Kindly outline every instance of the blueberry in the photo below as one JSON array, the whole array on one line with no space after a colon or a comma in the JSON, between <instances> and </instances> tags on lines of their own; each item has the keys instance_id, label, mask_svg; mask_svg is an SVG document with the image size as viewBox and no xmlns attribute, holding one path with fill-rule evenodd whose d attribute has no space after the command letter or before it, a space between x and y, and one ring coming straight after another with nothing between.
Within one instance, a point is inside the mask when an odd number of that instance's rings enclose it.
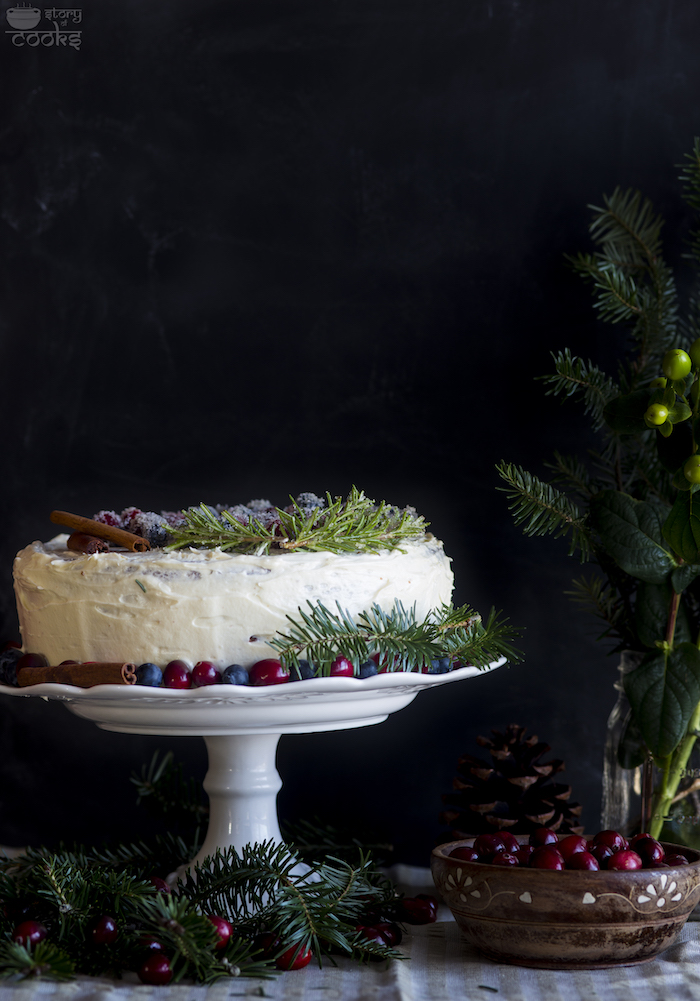
<instances>
[{"instance_id":1,"label":"blueberry","mask_svg":"<svg viewBox=\"0 0 700 1001\"><path fill-rule=\"evenodd\" d=\"M453 669L452 666L451 658L447 657L437 659L433 659L431 662L431 666L427 672L428 674L432 675L448 673Z\"/></svg>"},{"instance_id":2,"label":"blueberry","mask_svg":"<svg viewBox=\"0 0 700 1001\"><path fill-rule=\"evenodd\" d=\"M163 676L161 669L156 665L152 663L145 663L136 668L136 672L137 684L152 687L161 687Z\"/></svg>"},{"instance_id":3,"label":"blueberry","mask_svg":"<svg viewBox=\"0 0 700 1001\"><path fill-rule=\"evenodd\" d=\"M317 676L317 668L306 660L301 659L298 664L298 669L295 665L290 666L290 681L308 680Z\"/></svg>"},{"instance_id":4,"label":"blueberry","mask_svg":"<svg viewBox=\"0 0 700 1001\"><path fill-rule=\"evenodd\" d=\"M23 655L21 649L9 646L0 652L0 684L4 684L13 687L17 687L16 671L17 663Z\"/></svg>"},{"instance_id":5,"label":"blueberry","mask_svg":"<svg viewBox=\"0 0 700 1001\"><path fill-rule=\"evenodd\" d=\"M249 676L247 670L239 664L233 664L226 667L222 673L221 680L221 684L244 685L249 685Z\"/></svg>"},{"instance_id":6,"label":"blueberry","mask_svg":"<svg viewBox=\"0 0 700 1001\"><path fill-rule=\"evenodd\" d=\"M378 674L378 669L376 664L373 660L369 660L360 665L359 672L359 679L365 679L374 676Z\"/></svg>"}]
</instances>

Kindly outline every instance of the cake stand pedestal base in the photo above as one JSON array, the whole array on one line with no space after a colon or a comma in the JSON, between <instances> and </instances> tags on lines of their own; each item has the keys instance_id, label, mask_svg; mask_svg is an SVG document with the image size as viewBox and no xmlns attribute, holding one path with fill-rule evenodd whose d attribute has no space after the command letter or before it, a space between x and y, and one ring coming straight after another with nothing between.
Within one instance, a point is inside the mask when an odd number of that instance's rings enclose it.
<instances>
[{"instance_id":1,"label":"cake stand pedestal base","mask_svg":"<svg viewBox=\"0 0 700 1001\"><path fill-rule=\"evenodd\" d=\"M205 858L233 846L239 855L246 844L272 840L282 842L277 813L276 797L283 784L276 768L276 752L280 734L253 733L242 735L204 736L209 758L209 768L202 785L210 800L209 827L202 848L190 865L202 865Z\"/></svg>"}]
</instances>

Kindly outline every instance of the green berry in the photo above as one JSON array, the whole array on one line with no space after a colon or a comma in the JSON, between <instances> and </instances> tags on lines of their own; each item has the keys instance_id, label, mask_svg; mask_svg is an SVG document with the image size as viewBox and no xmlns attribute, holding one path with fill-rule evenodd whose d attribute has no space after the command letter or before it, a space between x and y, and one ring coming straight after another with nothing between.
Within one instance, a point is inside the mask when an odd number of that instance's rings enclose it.
<instances>
[{"instance_id":1,"label":"green berry","mask_svg":"<svg viewBox=\"0 0 700 1001\"><path fill-rule=\"evenodd\" d=\"M663 377L659 377L654 379L650 382L650 388L665 388L667 384L667 379Z\"/></svg>"},{"instance_id":2,"label":"green berry","mask_svg":"<svg viewBox=\"0 0 700 1001\"><path fill-rule=\"evenodd\" d=\"M691 357L686 352L681 349L674 349L667 352L663 358L662 367L664 374L670 379L675 381L684 379L690 372L692 365Z\"/></svg>"},{"instance_id":3,"label":"green berry","mask_svg":"<svg viewBox=\"0 0 700 1001\"><path fill-rule=\"evenodd\" d=\"M694 454L684 464L683 470L685 478L691 483L700 483L700 454Z\"/></svg>"},{"instance_id":4,"label":"green berry","mask_svg":"<svg viewBox=\"0 0 700 1001\"><path fill-rule=\"evenodd\" d=\"M700 338L697 338L689 348L688 353L691 358L693 364L696 368L700 368Z\"/></svg>"},{"instance_id":5,"label":"green berry","mask_svg":"<svg viewBox=\"0 0 700 1001\"><path fill-rule=\"evenodd\" d=\"M647 423L652 425L659 426L664 424L668 417L669 409L662 404L656 403L649 406L644 415Z\"/></svg>"}]
</instances>

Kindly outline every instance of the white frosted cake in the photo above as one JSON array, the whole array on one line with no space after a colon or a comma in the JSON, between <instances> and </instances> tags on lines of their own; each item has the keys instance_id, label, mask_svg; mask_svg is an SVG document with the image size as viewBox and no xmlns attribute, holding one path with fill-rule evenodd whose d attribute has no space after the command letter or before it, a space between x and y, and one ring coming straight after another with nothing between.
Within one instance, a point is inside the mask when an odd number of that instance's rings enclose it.
<instances>
[{"instance_id":1,"label":"white frosted cake","mask_svg":"<svg viewBox=\"0 0 700 1001\"><path fill-rule=\"evenodd\" d=\"M59 535L48 543L34 542L17 554L14 569L18 614L24 650L44 655L52 665L68 660L167 664L170 660L209 661L221 667L234 663L247 667L263 658L277 656L266 640L289 625L286 616L293 615L308 602L336 610L336 603L353 615L376 604L389 612L397 598L407 609L415 605L419 618L451 600L453 575L441 542L427 532L396 547L378 552L274 552L264 555L230 553L218 548L151 549L143 553L118 550L88 554L67 548L68 535Z\"/></svg>"}]
</instances>

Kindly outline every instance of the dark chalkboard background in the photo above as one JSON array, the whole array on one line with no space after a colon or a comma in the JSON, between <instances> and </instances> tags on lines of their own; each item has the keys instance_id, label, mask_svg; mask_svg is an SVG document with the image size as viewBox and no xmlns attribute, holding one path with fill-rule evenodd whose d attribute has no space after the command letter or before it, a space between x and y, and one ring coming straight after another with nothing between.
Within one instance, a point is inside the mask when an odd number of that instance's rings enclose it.
<instances>
[{"instance_id":1,"label":"dark chalkboard background","mask_svg":"<svg viewBox=\"0 0 700 1001\"><path fill-rule=\"evenodd\" d=\"M547 399L533 377L549 370L549 351L566 346L611 368L624 346L624 330L597 325L587 291L567 269L563 254L587 248L587 206L618 185L639 187L668 215L667 252L684 284L683 240L687 232L676 167L700 130L699 12L696 0L589 0L583 3L505 0L169 0L82 0L82 48L18 47L0 31L0 306L2 483L1 604L4 637L17 634L10 571L14 553L33 539L51 536L50 509L156 508L268 496L278 504L302 490L345 492L354 482L376 497L420 508L455 561L456 599L486 611L494 603L525 629L526 664L424 695L378 728L282 738L280 814L352 823L360 810L405 861L425 865L458 755L473 750L476 735L518 720L562 757L589 830L598 825L601 755L616 668L589 622L562 596L578 566L555 540L527 540L512 525L493 465L503 457L539 471L555 447L570 452L591 444L578 410ZM128 778L158 746L173 747L195 775L205 772L204 743L110 734L38 700L1 699L0 704L0 844L133 836L145 830Z\"/></svg>"}]
</instances>

